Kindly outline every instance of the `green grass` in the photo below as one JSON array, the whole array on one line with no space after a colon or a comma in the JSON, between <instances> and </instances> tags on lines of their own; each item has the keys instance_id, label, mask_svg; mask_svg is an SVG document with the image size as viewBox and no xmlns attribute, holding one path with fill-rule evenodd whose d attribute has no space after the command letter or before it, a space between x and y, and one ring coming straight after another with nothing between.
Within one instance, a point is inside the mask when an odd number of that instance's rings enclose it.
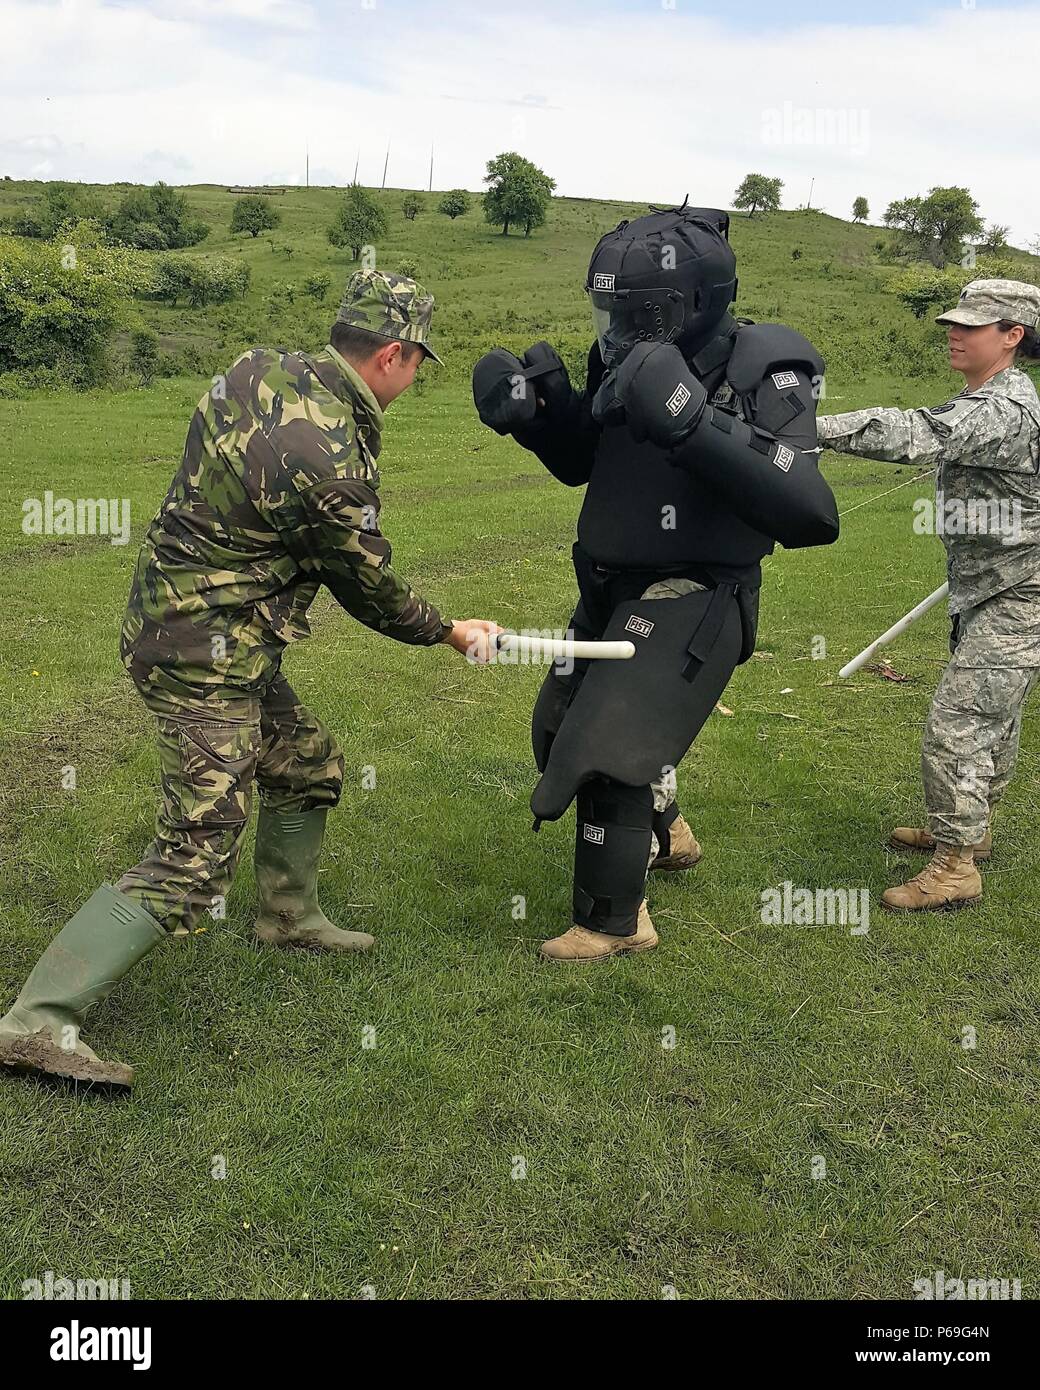
<instances>
[{"instance_id":1,"label":"green grass","mask_svg":"<svg viewBox=\"0 0 1040 1390\"><path fill-rule=\"evenodd\" d=\"M905 864L881 848L889 827L920 816L917 758L921 726L945 653L944 617L933 612L889 653L910 683L836 679L837 667L944 577L941 543L913 535L911 508L922 482L850 513L837 548L778 554L767 562L758 658L741 668L679 773L680 799L707 852L694 873L651 883L650 905L663 942L653 955L575 971L538 964L536 944L568 924L572 818L530 834L528 717L541 674L536 668L471 669L448 651L411 651L365 632L322 596L310 640L287 657L289 679L337 733L347 757L347 791L331 823L322 891L329 915L378 935L373 955L349 960L257 950L249 941L255 894L248 848L223 922L156 950L90 1018L89 1036L101 1052L137 1063L139 1086L121 1103L0 1077L0 1295L17 1298L24 1278L126 1276L136 1297L356 1297L369 1284L379 1297L659 1298L665 1284L687 1297L906 1298L925 1274L1020 1278L1028 1298L1040 1280L1035 808L1040 782L1036 716L1027 716L1019 774L1003 810L984 902L974 913L901 919L873 912L870 932L762 924L759 895L772 884L885 888ZM45 942L95 886L135 861L150 838L158 775L148 719L117 664L117 633L137 545L175 467L202 379L174 378L147 389L0 401L5 453L0 584L3 720L0 729L0 994L12 996ZM555 484L532 457L479 427L460 364L510 309L517 343L532 338L542 280L557 294L544 328L582 336L580 275L591 237L616 217L606 205L564 205L555 226L523 243L436 219L459 243L445 254L443 343L453 369L390 410L382 464L386 524L400 569L450 613L536 627L564 625L574 600L568 554L580 495ZM741 288L802 326L856 310L898 318L866 257L865 231L818 219L848 275L784 280L783 249L745 222ZM49 488L61 495L130 497L132 543L23 536L20 503ZM831 370L828 408L941 399L954 382L940 370L906 384L876 359L867 372ZM844 510L914 477L910 471L826 458ZM321 218L316 215L292 273L319 264ZM213 333L212 316L180 314L182 327ZM254 283L275 270L258 245ZM791 237L795 214L761 224ZM62 790L61 768L77 767L77 791ZM977 1029L977 1049L961 1048L964 1025ZM227 1159L227 1179L210 1176L215 1155Z\"/></svg>"}]
</instances>

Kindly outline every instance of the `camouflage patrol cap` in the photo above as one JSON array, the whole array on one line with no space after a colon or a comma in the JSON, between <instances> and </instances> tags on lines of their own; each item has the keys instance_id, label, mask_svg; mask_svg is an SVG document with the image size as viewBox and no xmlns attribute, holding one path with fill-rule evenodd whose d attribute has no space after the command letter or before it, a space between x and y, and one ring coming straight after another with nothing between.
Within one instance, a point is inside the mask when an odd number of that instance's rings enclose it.
<instances>
[{"instance_id":1,"label":"camouflage patrol cap","mask_svg":"<svg viewBox=\"0 0 1040 1390\"><path fill-rule=\"evenodd\" d=\"M362 328L387 339L414 342L422 346L426 354L442 365L442 360L428 343L434 300L424 287L411 278L382 272L376 269L360 269L348 281L335 321Z\"/></svg>"},{"instance_id":2,"label":"camouflage patrol cap","mask_svg":"<svg viewBox=\"0 0 1040 1390\"><path fill-rule=\"evenodd\" d=\"M970 282L961 292L958 304L955 308L937 317L936 322L979 326L1007 321L1035 329L1040 323L1040 289L1028 283L1004 279L986 279Z\"/></svg>"}]
</instances>

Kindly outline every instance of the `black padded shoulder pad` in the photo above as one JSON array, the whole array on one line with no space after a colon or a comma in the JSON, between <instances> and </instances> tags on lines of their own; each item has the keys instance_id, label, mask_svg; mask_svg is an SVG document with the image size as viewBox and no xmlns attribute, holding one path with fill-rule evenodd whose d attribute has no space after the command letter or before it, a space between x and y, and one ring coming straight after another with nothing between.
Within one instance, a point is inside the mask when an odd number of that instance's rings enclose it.
<instances>
[{"instance_id":1,"label":"black padded shoulder pad","mask_svg":"<svg viewBox=\"0 0 1040 1390\"><path fill-rule=\"evenodd\" d=\"M727 369L728 381L738 395L747 395L755 390L772 371L785 367L802 367L810 377L821 376L825 369L825 362L813 344L798 331L783 324L755 323L741 324Z\"/></svg>"}]
</instances>

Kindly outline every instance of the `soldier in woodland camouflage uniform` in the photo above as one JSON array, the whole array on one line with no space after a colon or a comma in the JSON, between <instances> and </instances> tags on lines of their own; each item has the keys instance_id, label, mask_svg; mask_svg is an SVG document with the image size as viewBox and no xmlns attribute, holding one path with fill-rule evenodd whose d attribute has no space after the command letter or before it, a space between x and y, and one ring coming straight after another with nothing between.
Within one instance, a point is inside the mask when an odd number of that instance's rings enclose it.
<instances>
[{"instance_id":1,"label":"soldier in woodland camouflage uniform","mask_svg":"<svg viewBox=\"0 0 1040 1390\"><path fill-rule=\"evenodd\" d=\"M197 406L181 465L141 548L122 632L123 661L158 726L162 792L155 839L138 865L90 897L47 949L0 1028L0 1064L113 1085L130 1085L131 1068L100 1061L78 1036L83 1014L142 956L168 934L185 934L229 889L248 821L253 780L261 791L255 862L260 904L256 935L267 943L349 951L369 948L373 937L333 927L316 902L318 862L327 811L340 800L344 759L331 734L295 694L279 667L286 645L309 634L307 611L322 583L359 622L401 642L429 646L444 642L478 660L487 660L494 623L447 621L390 567L390 544L380 530L377 467L384 408L411 384L424 355L439 360L428 341L433 300L412 280L364 269L351 278L328 347L314 354L257 348L242 355Z\"/></svg>"},{"instance_id":2,"label":"soldier in woodland camouflage uniform","mask_svg":"<svg viewBox=\"0 0 1040 1390\"><path fill-rule=\"evenodd\" d=\"M947 550L952 620L951 660L942 677L927 720L922 747L922 770L929 828L896 827L889 842L897 849L934 851L929 865L909 882L882 894L882 904L898 911L958 907L979 901L983 885L975 864L991 855L990 814L1010 781L1016 761L1024 702L1040 680L1040 400L1031 379L1013 365L1016 357L1040 357L1040 290L1030 284L993 278L970 283L955 308L936 320L949 325L950 362L966 379L966 389L953 400L929 410L868 409L823 417L819 422L820 444L839 451L898 463L936 462L937 516Z\"/></svg>"}]
</instances>

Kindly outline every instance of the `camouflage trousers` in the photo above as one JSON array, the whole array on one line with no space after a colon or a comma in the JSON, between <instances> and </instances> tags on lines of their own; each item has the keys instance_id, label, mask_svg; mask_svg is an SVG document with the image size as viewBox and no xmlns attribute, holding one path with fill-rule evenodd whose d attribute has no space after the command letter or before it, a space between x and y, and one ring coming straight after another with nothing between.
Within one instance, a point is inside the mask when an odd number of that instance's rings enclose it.
<instances>
[{"instance_id":1,"label":"camouflage trousers","mask_svg":"<svg viewBox=\"0 0 1040 1390\"><path fill-rule=\"evenodd\" d=\"M139 692L157 721L162 796L156 820L156 835L140 863L123 875L115 887L137 901L171 934L187 934L207 910L219 916L238 861L249 818L254 779L264 804L276 810L301 811L334 806L340 798L344 771L343 756L330 732L300 700L280 672L258 697L231 692L220 698L186 701L154 687L139 687Z\"/></svg>"},{"instance_id":2,"label":"camouflage trousers","mask_svg":"<svg viewBox=\"0 0 1040 1390\"><path fill-rule=\"evenodd\" d=\"M922 775L930 831L939 842L964 845L978 843L988 830L990 814L1010 783L1018 756L1022 717L1026 700L1040 681L1040 580L1039 576L960 612L955 623L952 659L943 673L927 719L922 746Z\"/></svg>"}]
</instances>

